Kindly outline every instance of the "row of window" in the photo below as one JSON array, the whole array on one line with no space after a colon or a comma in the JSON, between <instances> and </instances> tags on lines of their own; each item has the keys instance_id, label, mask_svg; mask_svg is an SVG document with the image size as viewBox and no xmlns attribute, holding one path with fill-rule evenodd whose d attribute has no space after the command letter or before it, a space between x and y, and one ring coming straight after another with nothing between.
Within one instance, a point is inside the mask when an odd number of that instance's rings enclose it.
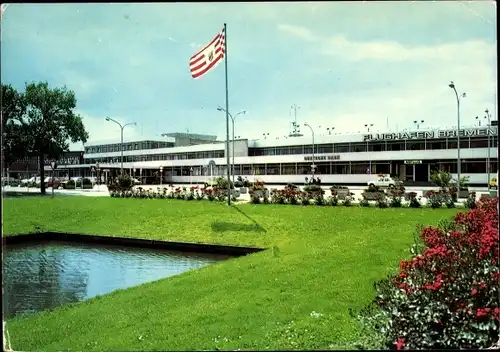
<instances>
[{"instance_id":1,"label":"row of window","mask_svg":"<svg viewBox=\"0 0 500 352\"><path fill-rule=\"evenodd\" d=\"M169 142L149 141L145 141L141 142L123 143L123 151L140 150L157 149L162 148L173 147L174 143ZM93 153L119 152L121 144L111 144L85 147L85 154Z\"/></svg>"},{"instance_id":2,"label":"row of window","mask_svg":"<svg viewBox=\"0 0 500 352\"><path fill-rule=\"evenodd\" d=\"M457 149L457 138L449 138L447 139L412 140L398 141L370 141L364 142L319 144L314 146L314 152L318 154L327 153L344 153L382 151L434 150L447 149ZM312 145L304 145L300 146L269 147L249 149L249 156L264 156L283 155L306 154L312 154L313 150ZM469 148L484 148L496 146L498 142L498 136L492 136L489 141L486 137L478 138L460 138L460 148L468 149Z\"/></svg>"},{"instance_id":3,"label":"row of window","mask_svg":"<svg viewBox=\"0 0 500 352\"><path fill-rule=\"evenodd\" d=\"M416 141L412 140L402 141L372 141L364 142L319 144L314 146L314 153L318 154L333 153L345 153L385 151L404 151L427 150L434 150L457 149L457 139L450 138L448 139L442 139L424 140ZM174 153L150 155L124 156L124 162L167 160L208 159L224 157L224 150L217 150L214 151ZM313 149L312 145L301 145L299 146L269 147L261 148L249 148L248 155L253 156L298 155L303 154L313 154ZM460 143L460 149L495 147L498 142L497 136L492 136L488 142L488 138L461 138ZM108 158L87 159L90 160L97 160L100 162L110 162L117 159L115 156ZM114 145L115 150L108 149L107 151L118 151L119 145ZM137 142L134 150L147 149L149 148L137 147ZM131 150L131 144L128 144L127 150ZM114 146L104 146L101 148L111 148ZM156 146L148 149L160 148L162 146ZM89 151L93 153L96 151Z\"/></svg>"},{"instance_id":4,"label":"row of window","mask_svg":"<svg viewBox=\"0 0 500 352\"><path fill-rule=\"evenodd\" d=\"M165 154L146 155L126 156L122 157L124 162L157 161L166 160L174 160L197 159L208 159L223 158L225 154L224 150L220 150L218 151L214 151L192 152L187 153ZM121 159L120 155L115 157L106 157L86 159L85 160L86 163L92 164L97 162L102 163L119 163Z\"/></svg>"},{"instance_id":5,"label":"row of window","mask_svg":"<svg viewBox=\"0 0 500 352\"><path fill-rule=\"evenodd\" d=\"M404 164L391 161L378 161L376 162L347 162L343 163L321 162L316 162L315 174L394 174L398 175L403 172ZM300 163L274 164L252 164L235 165L235 174L240 175L306 175L311 174L311 164L302 162ZM226 166L222 165L215 165L212 170L206 166L185 166L163 167L163 174L173 176L185 176L224 175L226 171ZM487 163L485 159L474 159L461 161L461 173L487 173ZM449 160L443 161L433 161L427 164L418 164L414 167L419 170L424 169L448 171L453 173L457 172L457 163ZM498 165L496 160L490 163L490 173L494 173L498 172ZM413 170L413 165L406 165L406 170Z\"/></svg>"}]
</instances>

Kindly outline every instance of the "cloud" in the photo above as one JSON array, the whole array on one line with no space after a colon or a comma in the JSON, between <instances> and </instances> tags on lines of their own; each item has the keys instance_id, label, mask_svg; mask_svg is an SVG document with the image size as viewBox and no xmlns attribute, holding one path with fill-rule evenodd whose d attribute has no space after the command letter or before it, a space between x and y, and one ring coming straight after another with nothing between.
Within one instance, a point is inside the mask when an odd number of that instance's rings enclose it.
<instances>
[{"instance_id":1,"label":"cloud","mask_svg":"<svg viewBox=\"0 0 500 352\"><path fill-rule=\"evenodd\" d=\"M307 121L317 129L317 134L326 133L325 126L334 126L336 131L356 132L372 122L378 129L395 128L410 128L415 120L425 120L424 126L456 124L456 100L447 83L453 79L459 90L469 94L462 102L461 114L465 125L487 108L494 112L496 85L496 38L494 5L484 2L459 3L455 2L306 2L308 3L147 4L10 5L2 22L2 80L20 88L28 81L46 80L53 86L65 85L75 93L92 141L119 141L119 132L114 124L103 122L106 114L123 122L138 121L139 127L125 130L126 138L158 138L158 132L190 131L218 135L221 140L225 138L225 117L214 108L225 103L224 65L220 65L201 80L192 81L188 68L189 57L217 33L224 22L228 21L228 62L231 111L249 110L247 115L238 117L235 127L236 135L257 138L268 132L276 137L289 134L290 105L299 104L298 123Z\"/></svg>"},{"instance_id":2,"label":"cloud","mask_svg":"<svg viewBox=\"0 0 500 352\"><path fill-rule=\"evenodd\" d=\"M316 59L314 67L305 68L305 72L294 78L304 82L307 75L316 87L323 79L340 88L337 92L309 98L303 109L304 118L319 126L335 126L337 131L363 130L365 123L375 123L377 129L385 130L389 119L389 127L411 128L415 120L425 120L424 126L456 126L456 103L454 94L447 84L453 79L461 93L467 91L468 97L463 100L461 108L462 124L469 125L474 124L476 115L481 115L485 108L492 110L497 85L496 76L496 44L480 39L471 39L460 42L452 42L423 45L411 45L389 40L352 40L343 35L328 36L315 33L310 28L281 24L276 27L281 31L307 42L315 42L308 50L313 50ZM275 131L276 127L268 126L268 130Z\"/></svg>"},{"instance_id":3,"label":"cloud","mask_svg":"<svg viewBox=\"0 0 500 352\"><path fill-rule=\"evenodd\" d=\"M312 31L304 27L285 24L279 24L278 27L279 30L290 34L301 39L308 41L315 41L319 39L312 33Z\"/></svg>"}]
</instances>

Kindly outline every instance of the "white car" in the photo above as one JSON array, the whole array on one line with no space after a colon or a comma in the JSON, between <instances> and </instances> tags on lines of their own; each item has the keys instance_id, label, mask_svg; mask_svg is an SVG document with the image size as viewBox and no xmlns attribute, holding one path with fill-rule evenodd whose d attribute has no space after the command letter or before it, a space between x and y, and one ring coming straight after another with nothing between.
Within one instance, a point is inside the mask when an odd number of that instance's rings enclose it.
<instances>
[{"instance_id":1,"label":"white car","mask_svg":"<svg viewBox=\"0 0 500 352\"><path fill-rule=\"evenodd\" d=\"M368 182L368 186L375 186L381 188L390 188L394 187L397 183L396 180L395 180L388 175L380 175L375 178L376 179L371 180Z\"/></svg>"}]
</instances>

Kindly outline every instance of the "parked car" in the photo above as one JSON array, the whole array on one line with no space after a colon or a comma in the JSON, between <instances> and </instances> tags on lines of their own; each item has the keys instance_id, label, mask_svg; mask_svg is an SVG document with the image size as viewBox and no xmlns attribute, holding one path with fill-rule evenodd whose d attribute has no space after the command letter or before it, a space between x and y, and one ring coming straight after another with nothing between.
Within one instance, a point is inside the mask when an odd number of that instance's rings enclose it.
<instances>
[{"instance_id":1,"label":"parked car","mask_svg":"<svg viewBox=\"0 0 500 352\"><path fill-rule=\"evenodd\" d=\"M370 186L373 186L381 188L392 188L397 184L396 180L395 180L388 175L378 175L375 179L371 180L367 183L369 187Z\"/></svg>"}]
</instances>

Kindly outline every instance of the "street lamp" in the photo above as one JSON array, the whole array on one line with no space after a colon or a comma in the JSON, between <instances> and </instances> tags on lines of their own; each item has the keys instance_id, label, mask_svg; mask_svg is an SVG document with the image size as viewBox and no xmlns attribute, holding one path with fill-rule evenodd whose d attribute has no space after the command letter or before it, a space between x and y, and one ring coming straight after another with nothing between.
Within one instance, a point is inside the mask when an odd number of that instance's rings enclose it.
<instances>
[{"instance_id":1,"label":"street lamp","mask_svg":"<svg viewBox=\"0 0 500 352\"><path fill-rule=\"evenodd\" d=\"M234 156L235 158L234 149L235 133L235 129L234 125L236 117L241 114L246 114L246 111L244 110L237 113L234 117L228 112L226 110L219 106L218 108L217 106L217 110L223 112L227 112L232 121L232 168L231 166L232 172L233 185L235 181L234 179L235 175L234 174Z\"/></svg>"},{"instance_id":2,"label":"street lamp","mask_svg":"<svg viewBox=\"0 0 500 352\"><path fill-rule=\"evenodd\" d=\"M193 167L190 167L190 184L192 184L192 177L193 171ZM234 175L233 176L234 178Z\"/></svg>"},{"instance_id":3,"label":"street lamp","mask_svg":"<svg viewBox=\"0 0 500 352\"><path fill-rule=\"evenodd\" d=\"M419 129L421 123L422 125L424 122L424 120L420 120L420 122L416 120L415 119L414 124L415 124L417 129Z\"/></svg>"},{"instance_id":4,"label":"street lamp","mask_svg":"<svg viewBox=\"0 0 500 352\"><path fill-rule=\"evenodd\" d=\"M100 167L99 163L96 163L96 174L98 189L100 185Z\"/></svg>"},{"instance_id":5,"label":"street lamp","mask_svg":"<svg viewBox=\"0 0 500 352\"><path fill-rule=\"evenodd\" d=\"M54 172L57 166L57 165L56 161L52 161L51 163L52 173L52 197L54 197ZM43 183L43 180L42 181Z\"/></svg>"},{"instance_id":6,"label":"street lamp","mask_svg":"<svg viewBox=\"0 0 500 352\"><path fill-rule=\"evenodd\" d=\"M478 124L478 127L481 127L481 118L480 120L479 116L476 116L475 118ZM487 119L486 115L484 118Z\"/></svg>"},{"instance_id":7,"label":"street lamp","mask_svg":"<svg viewBox=\"0 0 500 352\"><path fill-rule=\"evenodd\" d=\"M373 173L372 172L372 167L371 154L367 154L369 155L369 174ZM367 132L369 133L371 128L375 125L373 124L364 124L365 128L367 128ZM366 151L369 152L369 140L367 137L366 143L367 149Z\"/></svg>"},{"instance_id":8,"label":"street lamp","mask_svg":"<svg viewBox=\"0 0 500 352\"><path fill-rule=\"evenodd\" d=\"M109 117L106 117L105 120L107 121L111 121L119 125L121 130L121 142L120 146L121 152L121 173L123 176L123 131L126 126L132 125L136 126L137 124L136 122L128 123L124 125L123 125L117 121Z\"/></svg>"},{"instance_id":9,"label":"street lamp","mask_svg":"<svg viewBox=\"0 0 500 352\"><path fill-rule=\"evenodd\" d=\"M370 128L374 126L374 124L366 124L364 125L366 129L367 127L367 132L369 133L370 132Z\"/></svg>"},{"instance_id":10,"label":"street lamp","mask_svg":"<svg viewBox=\"0 0 500 352\"><path fill-rule=\"evenodd\" d=\"M162 177L163 173L163 166L160 166L160 186L162 186L162 181L163 175Z\"/></svg>"},{"instance_id":11,"label":"street lamp","mask_svg":"<svg viewBox=\"0 0 500 352\"><path fill-rule=\"evenodd\" d=\"M311 164L312 177L314 178L315 171L315 167L316 167L314 163L315 159L314 149L315 145L315 135L313 129L308 123L304 123L304 126L308 126L311 131L312 135L312 166Z\"/></svg>"},{"instance_id":12,"label":"street lamp","mask_svg":"<svg viewBox=\"0 0 500 352\"><path fill-rule=\"evenodd\" d=\"M328 127L327 130L329 133L330 136L331 134L335 128L336 127Z\"/></svg>"},{"instance_id":13,"label":"street lamp","mask_svg":"<svg viewBox=\"0 0 500 352\"><path fill-rule=\"evenodd\" d=\"M457 181L458 185L460 183L461 169L460 148L460 98L464 98L466 97L466 93L459 94L456 89L453 81L451 81L449 85L450 88L455 92L457 103L457 176Z\"/></svg>"},{"instance_id":14,"label":"street lamp","mask_svg":"<svg viewBox=\"0 0 500 352\"><path fill-rule=\"evenodd\" d=\"M487 129L488 147L487 166L488 182L487 186L489 190L490 184L490 139L490 134L489 132L491 120L491 114L488 109L485 109L485 114L486 114L485 118L487 118Z\"/></svg>"}]
</instances>

